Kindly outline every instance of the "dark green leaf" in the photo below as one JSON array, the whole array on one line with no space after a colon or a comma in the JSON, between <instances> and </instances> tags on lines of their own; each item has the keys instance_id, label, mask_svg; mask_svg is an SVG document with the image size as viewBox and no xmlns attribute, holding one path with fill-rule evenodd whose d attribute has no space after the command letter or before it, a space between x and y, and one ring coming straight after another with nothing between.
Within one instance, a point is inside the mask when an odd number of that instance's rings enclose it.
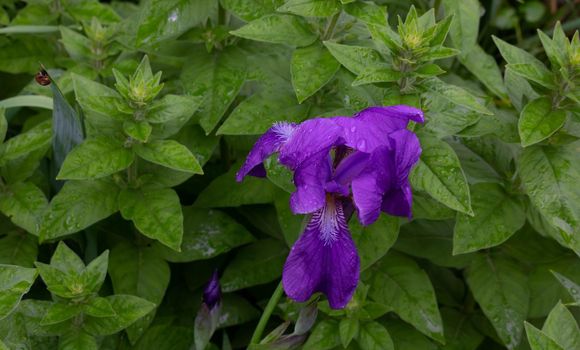
<instances>
[{"instance_id":1,"label":"dark green leaf","mask_svg":"<svg viewBox=\"0 0 580 350\"><path fill-rule=\"evenodd\" d=\"M306 17L326 17L334 15L341 10L341 3L337 0L289 0L282 6L277 9L278 11L291 13Z\"/></svg>"},{"instance_id":2,"label":"dark green leaf","mask_svg":"<svg viewBox=\"0 0 580 350\"><path fill-rule=\"evenodd\" d=\"M335 321L325 320L318 323L314 328L308 339L302 348L305 350L328 350L333 349L341 344L338 326Z\"/></svg>"},{"instance_id":3,"label":"dark green leaf","mask_svg":"<svg viewBox=\"0 0 580 350\"><path fill-rule=\"evenodd\" d=\"M283 14L270 14L253 21L238 29L231 32L234 35L248 39L273 43L284 44L301 47L307 46L315 41L317 37L310 29L306 21L298 16Z\"/></svg>"},{"instance_id":4,"label":"dark green leaf","mask_svg":"<svg viewBox=\"0 0 580 350\"><path fill-rule=\"evenodd\" d=\"M369 350L395 350L393 343L389 334L385 327L377 322L369 322L361 325L359 333L357 337L357 342L362 349Z\"/></svg>"},{"instance_id":5,"label":"dark green leaf","mask_svg":"<svg viewBox=\"0 0 580 350\"><path fill-rule=\"evenodd\" d=\"M1 164L7 161L16 159L34 151L45 147L49 145L52 137L51 128L51 121L46 121L39 124L26 132L20 134L7 140L4 144L0 145L0 164Z\"/></svg>"},{"instance_id":6,"label":"dark green leaf","mask_svg":"<svg viewBox=\"0 0 580 350\"><path fill-rule=\"evenodd\" d=\"M329 50L336 60L338 60L345 68L357 75L362 73L366 68L375 67L377 68L384 64L382 59L378 52L372 48L366 47L345 45L327 41L323 43Z\"/></svg>"},{"instance_id":7,"label":"dark green leaf","mask_svg":"<svg viewBox=\"0 0 580 350\"><path fill-rule=\"evenodd\" d=\"M347 348L351 341L357 336L359 332L360 324L358 319L347 317L349 318L344 318L340 320L339 325L339 331L341 343L344 348Z\"/></svg>"},{"instance_id":8,"label":"dark green leaf","mask_svg":"<svg viewBox=\"0 0 580 350\"><path fill-rule=\"evenodd\" d=\"M541 331L527 322L524 322L528 340L530 344L532 350L563 350L563 348L559 346L556 342Z\"/></svg>"},{"instance_id":9,"label":"dark green leaf","mask_svg":"<svg viewBox=\"0 0 580 350\"><path fill-rule=\"evenodd\" d=\"M30 233L37 235L39 230L42 216L48 204L45 195L40 189L30 182L22 182L8 186L0 198L0 211L10 218L14 224L23 228Z\"/></svg>"},{"instance_id":10,"label":"dark green leaf","mask_svg":"<svg viewBox=\"0 0 580 350\"><path fill-rule=\"evenodd\" d=\"M116 315L112 317L99 318L87 316L84 323L83 327L86 332L92 335L108 335L116 333L128 327L136 321L149 313L156 305L144 299L130 295L114 295L106 298L110 303Z\"/></svg>"},{"instance_id":11,"label":"dark green leaf","mask_svg":"<svg viewBox=\"0 0 580 350\"><path fill-rule=\"evenodd\" d=\"M553 339L564 350L572 350L580 348L580 329L572 313L560 302L551 311L543 326L542 331L545 335Z\"/></svg>"},{"instance_id":12,"label":"dark green leaf","mask_svg":"<svg viewBox=\"0 0 580 350\"><path fill-rule=\"evenodd\" d=\"M189 172L197 174L203 174L203 170L197 160L189 150L183 145L173 140L159 140L137 145L134 148L136 154L149 161L178 171Z\"/></svg>"},{"instance_id":13,"label":"dark green leaf","mask_svg":"<svg viewBox=\"0 0 580 350\"><path fill-rule=\"evenodd\" d=\"M356 244L361 261L361 271L366 269L383 257L395 242L397 238L399 230L399 219L388 215L381 215L377 221L371 225L366 227L361 226L357 220L352 220L350 226L352 237Z\"/></svg>"},{"instance_id":14,"label":"dark green leaf","mask_svg":"<svg viewBox=\"0 0 580 350\"><path fill-rule=\"evenodd\" d=\"M299 103L301 103L311 96L327 84L332 78L340 67L340 63L336 60L324 46L319 43L315 43L307 47L296 49L292 55L291 64L292 84ZM322 2L327 2L327 0L323 0Z\"/></svg>"},{"instance_id":15,"label":"dark green leaf","mask_svg":"<svg viewBox=\"0 0 580 350\"><path fill-rule=\"evenodd\" d=\"M23 295L27 293L35 280L37 275L36 269L31 268L27 268L19 266L9 265L0 265L0 320L8 316L18 305Z\"/></svg>"},{"instance_id":16,"label":"dark green leaf","mask_svg":"<svg viewBox=\"0 0 580 350\"><path fill-rule=\"evenodd\" d=\"M520 118L518 124L518 128L522 143L522 146L526 147L532 145L550 137L562 127L566 120L566 112L563 110L553 110L551 98L546 97L541 97L530 102L525 106L521 112Z\"/></svg>"}]
</instances>

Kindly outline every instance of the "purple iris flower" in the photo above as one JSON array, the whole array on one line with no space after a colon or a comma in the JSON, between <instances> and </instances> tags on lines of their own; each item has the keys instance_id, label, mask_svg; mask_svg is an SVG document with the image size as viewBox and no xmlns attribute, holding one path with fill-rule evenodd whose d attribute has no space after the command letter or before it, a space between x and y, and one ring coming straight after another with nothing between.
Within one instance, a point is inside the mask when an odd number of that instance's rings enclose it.
<instances>
[{"instance_id":1,"label":"purple iris flower","mask_svg":"<svg viewBox=\"0 0 580 350\"><path fill-rule=\"evenodd\" d=\"M216 269L212 275L210 279L204 289L202 299L204 304L206 304L211 311L221 300L221 287L219 281L218 271Z\"/></svg>"},{"instance_id":2,"label":"purple iris flower","mask_svg":"<svg viewBox=\"0 0 580 350\"><path fill-rule=\"evenodd\" d=\"M314 118L299 124L277 123L259 138L237 175L237 181L241 181L247 175L263 177L267 174L262 162L273 153L278 153L279 162L293 171L296 190L290 197L290 207L295 214L312 214L311 219L304 232L293 246L285 264L282 280L286 294L295 301L305 302L317 291L327 295L331 307L337 309L344 308L353 295L359 279L360 261L347 224L349 213L345 213L354 203L360 222L364 225L371 225L383 211L392 215L411 217L412 194L408 179L411 168L418 161L421 151L419 141L414 133L406 129L409 121L423 122L423 113L418 109L403 105L368 108L351 117Z\"/></svg>"}]
</instances>

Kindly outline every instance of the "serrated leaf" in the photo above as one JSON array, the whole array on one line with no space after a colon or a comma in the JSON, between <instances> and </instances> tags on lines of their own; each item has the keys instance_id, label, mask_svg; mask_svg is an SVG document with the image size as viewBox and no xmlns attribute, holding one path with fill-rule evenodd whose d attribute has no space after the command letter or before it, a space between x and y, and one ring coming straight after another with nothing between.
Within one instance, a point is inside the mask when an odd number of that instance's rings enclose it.
<instances>
[{"instance_id":1,"label":"serrated leaf","mask_svg":"<svg viewBox=\"0 0 580 350\"><path fill-rule=\"evenodd\" d=\"M43 192L33 184L29 182L20 182L6 187L6 191L0 196L0 211L5 215L11 218L12 222L18 226L23 228L28 232L37 236L39 230L42 216L48 204L48 202Z\"/></svg>"},{"instance_id":2,"label":"serrated leaf","mask_svg":"<svg viewBox=\"0 0 580 350\"><path fill-rule=\"evenodd\" d=\"M208 259L226 252L238 246L246 244L254 240L254 238L247 230L228 215L220 211L208 209L202 209L191 207L184 207L183 211L184 219L184 234L180 252L176 252L160 244L155 244L155 248L159 255L171 262L187 262L204 259Z\"/></svg>"},{"instance_id":3,"label":"serrated leaf","mask_svg":"<svg viewBox=\"0 0 580 350\"><path fill-rule=\"evenodd\" d=\"M325 41L324 44L333 56L337 60L347 69L357 75L362 73L366 69L370 67L379 67L384 64L380 54L375 50L368 47L345 45L327 41Z\"/></svg>"},{"instance_id":4,"label":"serrated leaf","mask_svg":"<svg viewBox=\"0 0 580 350\"><path fill-rule=\"evenodd\" d=\"M176 170L198 174L203 174L203 170L197 160L189 150L188 148L174 140L157 140L142 144L136 145L134 148L136 154L142 158L154 163Z\"/></svg>"},{"instance_id":5,"label":"serrated leaf","mask_svg":"<svg viewBox=\"0 0 580 350\"><path fill-rule=\"evenodd\" d=\"M467 272L467 281L475 299L481 307L486 316L492 324L503 344L509 349L515 349L522 340L523 323L527 316L529 299L529 291L527 283L527 276L520 266L513 261L506 258L482 254L475 257Z\"/></svg>"},{"instance_id":6,"label":"serrated leaf","mask_svg":"<svg viewBox=\"0 0 580 350\"><path fill-rule=\"evenodd\" d=\"M526 147L532 145L548 138L560 129L565 123L567 115L564 110L553 110L551 98L546 97L541 97L528 103L522 110L518 124L518 128L522 143L522 146Z\"/></svg>"},{"instance_id":7,"label":"serrated leaf","mask_svg":"<svg viewBox=\"0 0 580 350\"><path fill-rule=\"evenodd\" d=\"M411 324L421 332L441 343L444 341L442 320L438 308L434 290L426 273L412 260L400 254L391 252L377 263L377 268L374 273L369 291L370 298L393 309L402 319Z\"/></svg>"},{"instance_id":8,"label":"serrated leaf","mask_svg":"<svg viewBox=\"0 0 580 350\"><path fill-rule=\"evenodd\" d=\"M292 84L299 103L301 103L314 94L328 83L333 77L341 65L326 48L318 42L306 47L296 49L292 55L291 64L291 68Z\"/></svg>"},{"instance_id":9,"label":"serrated leaf","mask_svg":"<svg viewBox=\"0 0 580 350\"><path fill-rule=\"evenodd\" d=\"M94 181L70 181L66 183L58 194L52 199L43 219L39 233L40 242L77 232L109 216L118 210L117 198L119 193L119 188L112 182L105 180L96 180Z\"/></svg>"},{"instance_id":10,"label":"serrated leaf","mask_svg":"<svg viewBox=\"0 0 580 350\"><path fill-rule=\"evenodd\" d=\"M458 214L454 232L453 249L453 254L461 254L495 246L504 242L525 224L525 214L522 205L508 194L499 185L488 183L480 183L471 188L473 216L462 214Z\"/></svg>"},{"instance_id":11,"label":"serrated leaf","mask_svg":"<svg viewBox=\"0 0 580 350\"><path fill-rule=\"evenodd\" d=\"M86 140L70 152L65 159L58 175L56 179L81 180L94 179L104 177L125 169L134 161L134 154L132 150L124 147L120 142L104 137L94 137Z\"/></svg>"},{"instance_id":12,"label":"serrated leaf","mask_svg":"<svg viewBox=\"0 0 580 350\"><path fill-rule=\"evenodd\" d=\"M146 236L159 241L174 250L179 251L181 245L183 233L183 217L179 198L177 194L174 190L165 188L158 189L152 188L141 188L136 190L126 189L119 194L119 208L123 217L133 221L138 230Z\"/></svg>"},{"instance_id":13,"label":"serrated leaf","mask_svg":"<svg viewBox=\"0 0 580 350\"><path fill-rule=\"evenodd\" d=\"M317 37L310 29L306 21L302 18L294 15L280 14L270 14L253 21L238 29L231 32L233 35L248 39L273 43L280 44L285 44L300 47L307 46L313 43Z\"/></svg>"},{"instance_id":14,"label":"serrated leaf","mask_svg":"<svg viewBox=\"0 0 580 350\"><path fill-rule=\"evenodd\" d=\"M266 239L255 242L240 249L234 258L226 268L220 281L224 292L229 292L273 281L281 275L282 267L289 249L282 242L271 239Z\"/></svg>"},{"instance_id":15,"label":"serrated leaf","mask_svg":"<svg viewBox=\"0 0 580 350\"><path fill-rule=\"evenodd\" d=\"M465 176L462 170L457 156L453 150L447 143L432 136L423 133L419 135L422 151L421 157L417 165L412 171L410 178L413 187L426 192L435 199L452 209L465 213L469 215L473 213L471 206L470 195L469 190Z\"/></svg>"}]
</instances>

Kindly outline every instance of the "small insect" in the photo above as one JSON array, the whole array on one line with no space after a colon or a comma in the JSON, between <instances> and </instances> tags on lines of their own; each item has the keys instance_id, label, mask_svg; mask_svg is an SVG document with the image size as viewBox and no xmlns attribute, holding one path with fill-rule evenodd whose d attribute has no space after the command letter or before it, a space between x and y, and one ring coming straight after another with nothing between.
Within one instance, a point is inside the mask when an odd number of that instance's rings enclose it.
<instances>
[{"instance_id":1,"label":"small insect","mask_svg":"<svg viewBox=\"0 0 580 350\"><path fill-rule=\"evenodd\" d=\"M50 76L48 74L45 69L42 68L35 76L35 79L37 83L43 86L46 86L50 84L51 82Z\"/></svg>"}]
</instances>

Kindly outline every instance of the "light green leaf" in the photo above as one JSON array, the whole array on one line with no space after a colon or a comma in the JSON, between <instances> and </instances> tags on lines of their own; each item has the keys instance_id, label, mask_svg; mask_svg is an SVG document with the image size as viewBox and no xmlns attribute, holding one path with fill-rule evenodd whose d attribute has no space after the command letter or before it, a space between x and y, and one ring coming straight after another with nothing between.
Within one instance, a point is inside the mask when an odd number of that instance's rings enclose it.
<instances>
[{"instance_id":1,"label":"light green leaf","mask_svg":"<svg viewBox=\"0 0 580 350\"><path fill-rule=\"evenodd\" d=\"M473 216L462 214L458 214L454 232L453 249L453 254L461 254L495 246L504 242L523 226L526 220L524 210L521 204L504 191L502 187L496 184L488 183L481 183L472 187L471 192L472 198Z\"/></svg>"},{"instance_id":2,"label":"light green leaf","mask_svg":"<svg viewBox=\"0 0 580 350\"><path fill-rule=\"evenodd\" d=\"M494 57L485 52L479 45L474 45L470 51L461 54L459 57L460 62L493 93L498 97L506 100L508 97L506 88L504 84L500 69Z\"/></svg>"},{"instance_id":3,"label":"light green leaf","mask_svg":"<svg viewBox=\"0 0 580 350\"><path fill-rule=\"evenodd\" d=\"M59 32L59 26L45 25L14 25L12 26L7 26L0 29L0 34L33 34L48 33Z\"/></svg>"},{"instance_id":4,"label":"light green leaf","mask_svg":"<svg viewBox=\"0 0 580 350\"><path fill-rule=\"evenodd\" d=\"M443 326L433 287L426 273L411 259L399 254L391 252L377 263L369 291L370 298L393 309L402 319L411 324L420 331L439 342L444 343Z\"/></svg>"},{"instance_id":5,"label":"light green leaf","mask_svg":"<svg viewBox=\"0 0 580 350\"><path fill-rule=\"evenodd\" d=\"M84 332L74 331L65 334L59 338L59 345L58 350L76 350L80 349L87 350L98 350L99 348L96 339L92 336Z\"/></svg>"},{"instance_id":6,"label":"light green leaf","mask_svg":"<svg viewBox=\"0 0 580 350\"><path fill-rule=\"evenodd\" d=\"M183 72L181 79L188 94L195 96L203 96L203 102L200 107L198 112L201 116L200 123L207 135L215 128L230 105L236 97L246 79L245 55L237 49L232 48L226 49L215 55L203 54L196 55L194 59Z\"/></svg>"},{"instance_id":7,"label":"light green leaf","mask_svg":"<svg viewBox=\"0 0 580 350\"><path fill-rule=\"evenodd\" d=\"M337 0L290 0L276 10L280 12L287 12L306 17L326 17L331 16L337 13L341 10L341 3Z\"/></svg>"},{"instance_id":8,"label":"light green leaf","mask_svg":"<svg viewBox=\"0 0 580 350\"><path fill-rule=\"evenodd\" d=\"M324 320L316 324L306 342L303 346L303 350L329 350L339 346L341 343L338 326L336 322L331 320Z\"/></svg>"},{"instance_id":9,"label":"light green leaf","mask_svg":"<svg viewBox=\"0 0 580 350\"><path fill-rule=\"evenodd\" d=\"M148 110L146 116L146 120L152 123L164 123L168 121L181 118L185 118L189 119L196 111L202 102L200 97L194 96L186 96L167 94L160 99L152 103L151 107Z\"/></svg>"},{"instance_id":10,"label":"light green leaf","mask_svg":"<svg viewBox=\"0 0 580 350\"><path fill-rule=\"evenodd\" d=\"M58 175L57 179L81 180L101 178L125 169L134 161L134 154L132 150L125 147L120 142L104 137L94 137L86 140L81 144L72 150L66 157Z\"/></svg>"},{"instance_id":11,"label":"light green leaf","mask_svg":"<svg viewBox=\"0 0 580 350\"><path fill-rule=\"evenodd\" d=\"M480 10L480 3L476 0L469 0L460 2L451 0L443 0L446 15L453 15L453 19L450 30L450 35L455 47L465 53L469 52L477 43L478 32L479 28Z\"/></svg>"},{"instance_id":12,"label":"light green leaf","mask_svg":"<svg viewBox=\"0 0 580 350\"><path fill-rule=\"evenodd\" d=\"M484 106L478 102L478 100L466 90L457 86L445 83L437 78L431 78L423 81L422 84L429 92L456 105L465 107L466 108L482 114L492 115L493 113Z\"/></svg>"},{"instance_id":13,"label":"light green leaf","mask_svg":"<svg viewBox=\"0 0 580 350\"><path fill-rule=\"evenodd\" d=\"M139 144L134 147L135 153L142 158L154 163L176 170L198 174L203 174L203 170L197 160L189 150L188 148L174 140L158 140L143 144Z\"/></svg>"},{"instance_id":14,"label":"light green leaf","mask_svg":"<svg viewBox=\"0 0 580 350\"><path fill-rule=\"evenodd\" d=\"M563 350L563 348L558 345L554 340L549 337L543 332L539 330L528 322L524 322L528 340L532 350Z\"/></svg>"},{"instance_id":15,"label":"light green leaf","mask_svg":"<svg viewBox=\"0 0 580 350\"><path fill-rule=\"evenodd\" d=\"M125 120L131 117L132 111L119 94L114 90L106 86L79 75L73 73L72 77L76 99L85 112L93 112L102 116L119 120ZM87 116L90 118L90 114Z\"/></svg>"},{"instance_id":16,"label":"light green leaf","mask_svg":"<svg viewBox=\"0 0 580 350\"><path fill-rule=\"evenodd\" d=\"M380 26L387 26L388 24L387 20L388 14L387 16L386 6L378 5L372 2L363 2L355 1L357 2L352 2L344 6L344 10L349 14L366 23L374 24Z\"/></svg>"},{"instance_id":17,"label":"light green leaf","mask_svg":"<svg viewBox=\"0 0 580 350\"><path fill-rule=\"evenodd\" d=\"M6 191L0 197L0 211L5 215L11 218L12 222L18 226L23 228L30 233L37 235L39 230L42 216L48 204L48 202L44 194L40 189L30 182L20 182L6 187Z\"/></svg>"},{"instance_id":18,"label":"light green leaf","mask_svg":"<svg viewBox=\"0 0 580 350\"><path fill-rule=\"evenodd\" d=\"M413 187L426 192L435 199L452 209L471 215L473 212L471 208L470 194L466 178L461 168L457 156L451 147L445 142L422 132L419 136L422 150L421 158L417 165L412 171L410 179Z\"/></svg>"},{"instance_id":19,"label":"light green leaf","mask_svg":"<svg viewBox=\"0 0 580 350\"><path fill-rule=\"evenodd\" d=\"M126 120L123 124L123 130L126 135L132 138L141 142L147 142L151 134L152 130L152 126L147 121L143 121L137 122L133 120Z\"/></svg>"},{"instance_id":20,"label":"light green leaf","mask_svg":"<svg viewBox=\"0 0 580 350\"><path fill-rule=\"evenodd\" d=\"M170 189L141 188L136 190L126 189L122 191L119 197L119 208L124 218L128 220L132 220L141 233L148 237L158 240L165 245L179 252L183 234L183 217L179 198L174 190Z\"/></svg>"},{"instance_id":21,"label":"light green leaf","mask_svg":"<svg viewBox=\"0 0 580 350\"><path fill-rule=\"evenodd\" d=\"M352 83L353 86L357 86L367 84L386 82L395 82L402 78L402 73L398 71L388 67L374 68L376 67L370 67L363 70Z\"/></svg>"},{"instance_id":22,"label":"light green leaf","mask_svg":"<svg viewBox=\"0 0 580 350\"><path fill-rule=\"evenodd\" d=\"M360 327L360 331L357 338L357 342L362 349L369 350L394 350L393 340L392 342L390 335L385 327L378 323L379 322L371 322L365 323Z\"/></svg>"},{"instance_id":23,"label":"light green leaf","mask_svg":"<svg viewBox=\"0 0 580 350\"><path fill-rule=\"evenodd\" d=\"M110 317L115 316L115 312L110 303L106 298L96 296L88 299L83 305L83 312L88 315L95 317Z\"/></svg>"},{"instance_id":24,"label":"light green leaf","mask_svg":"<svg viewBox=\"0 0 580 350\"><path fill-rule=\"evenodd\" d=\"M345 45L327 41L323 43L329 50L336 60L337 60L347 69L353 73L358 75L368 68L373 67L377 68L385 64L384 63L379 53L375 50L368 47Z\"/></svg>"},{"instance_id":25,"label":"light green leaf","mask_svg":"<svg viewBox=\"0 0 580 350\"><path fill-rule=\"evenodd\" d=\"M36 269L12 265L2 265L0 267L0 320L8 316L18 305L23 295L27 293L35 280L37 275Z\"/></svg>"},{"instance_id":26,"label":"light green leaf","mask_svg":"<svg viewBox=\"0 0 580 350\"><path fill-rule=\"evenodd\" d=\"M552 76L550 72L542 62L529 53L498 38L499 37L492 36L495 43L504 59L508 63L508 67L515 64L514 69L509 69L513 72L525 78L535 78L531 80L538 80L544 83L551 83L551 79L546 77Z\"/></svg>"},{"instance_id":27,"label":"light green leaf","mask_svg":"<svg viewBox=\"0 0 580 350\"><path fill-rule=\"evenodd\" d=\"M34 107L52 110L53 106L53 99L49 97L45 96L37 95L22 95L8 98L0 101L0 108L6 108L4 109L19 107Z\"/></svg>"},{"instance_id":28,"label":"light green leaf","mask_svg":"<svg viewBox=\"0 0 580 350\"><path fill-rule=\"evenodd\" d=\"M340 67L340 63L336 60L324 46L317 42L307 47L296 49L292 55L291 64L292 84L299 103L303 102L327 84L332 78Z\"/></svg>"},{"instance_id":29,"label":"light green leaf","mask_svg":"<svg viewBox=\"0 0 580 350\"><path fill-rule=\"evenodd\" d=\"M564 350L574 350L580 348L580 329L572 313L560 302L551 311L543 326L542 331L545 335L553 339Z\"/></svg>"},{"instance_id":30,"label":"light green leaf","mask_svg":"<svg viewBox=\"0 0 580 350\"><path fill-rule=\"evenodd\" d=\"M101 287L106 277L108 265L109 254L109 250L106 250L96 258L89 263L86 267L81 274L81 279L86 289L97 293Z\"/></svg>"},{"instance_id":31,"label":"light green leaf","mask_svg":"<svg viewBox=\"0 0 580 350\"><path fill-rule=\"evenodd\" d=\"M39 233L40 240L41 242L77 232L109 216L118 210L117 198L119 193L119 189L113 182L105 180L98 180L94 181L71 181L67 182L56 196L51 201L47 211L44 216Z\"/></svg>"},{"instance_id":32,"label":"light green leaf","mask_svg":"<svg viewBox=\"0 0 580 350\"><path fill-rule=\"evenodd\" d=\"M307 46L313 43L317 37L310 29L306 21L302 18L297 16L284 14L270 14L253 21L238 29L231 32L233 35L248 39L273 43L280 44L285 44L300 47Z\"/></svg>"},{"instance_id":33,"label":"light green leaf","mask_svg":"<svg viewBox=\"0 0 580 350\"><path fill-rule=\"evenodd\" d=\"M552 273L560 283L568 292L574 300L576 305L580 305L580 283L578 283L566 276L555 271L552 271Z\"/></svg>"},{"instance_id":34,"label":"light green leaf","mask_svg":"<svg viewBox=\"0 0 580 350\"><path fill-rule=\"evenodd\" d=\"M92 44L90 39L83 35L79 33L64 26L60 26L61 41L65 49L70 56L77 61L90 59L94 56L91 52L91 48Z\"/></svg>"},{"instance_id":35,"label":"light green leaf","mask_svg":"<svg viewBox=\"0 0 580 350\"><path fill-rule=\"evenodd\" d=\"M522 146L526 147L532 145L548 138L560 129L564 124L566 120L566 112L563 110L553 110L551 99L547 97L541 97L528 103L522 110L518 124L518 128L521 139Z\"/></svg>"},{"instance_id":36,"label":"light green leaf","mask_svg":"<svg viewBox=\"0 0 580 350\"><path fill-rule=\"evenodd\" d=\"M47 120L39 124L27 131L9 139L5 143L0 146L0 164L7 161L16 159L34 151L45 147L49 145L52 137L51 126L51 121Z\"/></svg>"},{"instance_id":37,"label":"light green leaf","mask_svg":"<svg viewBox=\"0 0 580 350\"><path fill-rule=\"evenodd\" d=\"M120 294L128 294L137 296L159 305L163 299L170 280L170 273L169 264L158 255L154 249L144 246L136 246L126 241L123 241L113 247L111 251L110 265L109 270L115 293ZM132 344L133 344L141 337L153 320L156 313L152 311L143 318L137 321L136 324L127 329L127 333Z\"/></svg>"},{"instance_id":38,"label":"light green leaf","mask_svg":"<svg viewBox=\"0 0 580 350\"><path fill-rule=\"evenodd\" d=\"M538 66L533 64L527 63L516 63L512 64L507 64L505 68L510 70L516 74L526 79L537 83L547 88L552 89L556 88L554 80L553 74L545 68L539 68L543 66Z\"/></svg>"},{"instance_id":39,"label":"light green leaf","mask_svg":"<svg viewBox=\"0 0 580 350\"><path fill-rule=\"evenodd\" d=\"M82 312L80 305L67 302L63 301L64 302L56 302L51 305L44 316L40 322L40 324L44 326L57 324L68 320L74 317Z\"/></svg>"},{"instance_id":40,"label":"light green leaf","mask_svg":"<svg viewBox=\"0 0 580 350\"><path fill-rule=\"evenodd\" d=\"M395 242L397 238L399 230L399 219L388 215L381 215L377 221L369 226L364 227L359 224L357 220L350 220L350 228L353 239L355 241L361 262L361 271L365 270L385 255Z\"/></svg>"},{"instance_id":41,"label":"light green leaf","mask_svg":"<svg viewBox=\"0 0 580 350\"><path fill-rule=\"evenodd\" d=\"M226 252L238 246L246 244L254 240L253 236L243 226L238 223L228 215L220 211L208 209L199 209L192 207L184 207L183 211L184 219L184 234L180 252L176 252L158 243L155 244L156 251L165 259L171 262L187 262L204 259L208 259Z\"/></svg>"},{"instance_id":42,"label":"light green leaf","mask_svg":"<svg viewBox=\"0 0 580 350\"><path fill-rule=\"evenodd\" d=\"M476 300L493 326L501 340L508 349L515 349L522 340L523 323L527 316L529 300L529 291L527 283L527 276L520 266L513 261L503 257L482 254L475 257L467 272L467 282Z\"/></svg>"},{"instance_id":43,"label":"light green leaf","mask_svg":"<svg viewBox=\"0 0 580 350\"><path fill-rule=\"evenodd\" d=\"M339 323L339 331L341 343L344 348L347 348L350 343L353 339L353 338L357 336L359 332L360 324L358 319L349 317L341 319Z\"/></svg>"},{"instance_id":44,"label":"light green leaf","mask_svg":"<svg viewBox=\"0 0 580 350\"><path fill-rule=\"evenodd\" d=\"M530 147L523 150L518 163L519 173L526 191L534 205L550 224L559 230L566 244L580 255L580 239L576 234L580 227L580 189L578 185L580 181L580 167L577 161L577 152L578 142L559 147Z\"/></svg>"},{"instance_id":45,"label":"light green leaf","mask_svg":"<svg viewBox=\"0 0 580 350\"><path fill-rule=\"evenodd\" d=\"M83 327L86 332L92 335L110 335L118 332L126 328L142 317L146 315L154 309L155 305L147 300L131 295L114 295L106 298L109 302L115 312L115 316L101 318L86 316Z\"/></svg>"},{"instance_id":46,"label":"light green leaf","mask_svg":"<svg viewBox=\"0 0 580 350\"><path fill-rule=\"evenodd\" d=\"M267 14L274 12L276 8L283 4L285 0L262 0L258 1L254 0L221 0L220 3L223 7L240 18L246 21L251 21L259 18Z\"/></svg>"},{"instance_id":47,"label":"light green leaf","mask_svg":"<svg viewBox=\"0 0 580 350\"><path fill-rule=\"evenodd\" d=\"M279 241L271 239L266 239L255 242L240 249L236 255L226 268L220 281L224 292L229 292L273 281L280 276L285 259L288 252L286 245Z\"/></svg>"}]
</instances>

